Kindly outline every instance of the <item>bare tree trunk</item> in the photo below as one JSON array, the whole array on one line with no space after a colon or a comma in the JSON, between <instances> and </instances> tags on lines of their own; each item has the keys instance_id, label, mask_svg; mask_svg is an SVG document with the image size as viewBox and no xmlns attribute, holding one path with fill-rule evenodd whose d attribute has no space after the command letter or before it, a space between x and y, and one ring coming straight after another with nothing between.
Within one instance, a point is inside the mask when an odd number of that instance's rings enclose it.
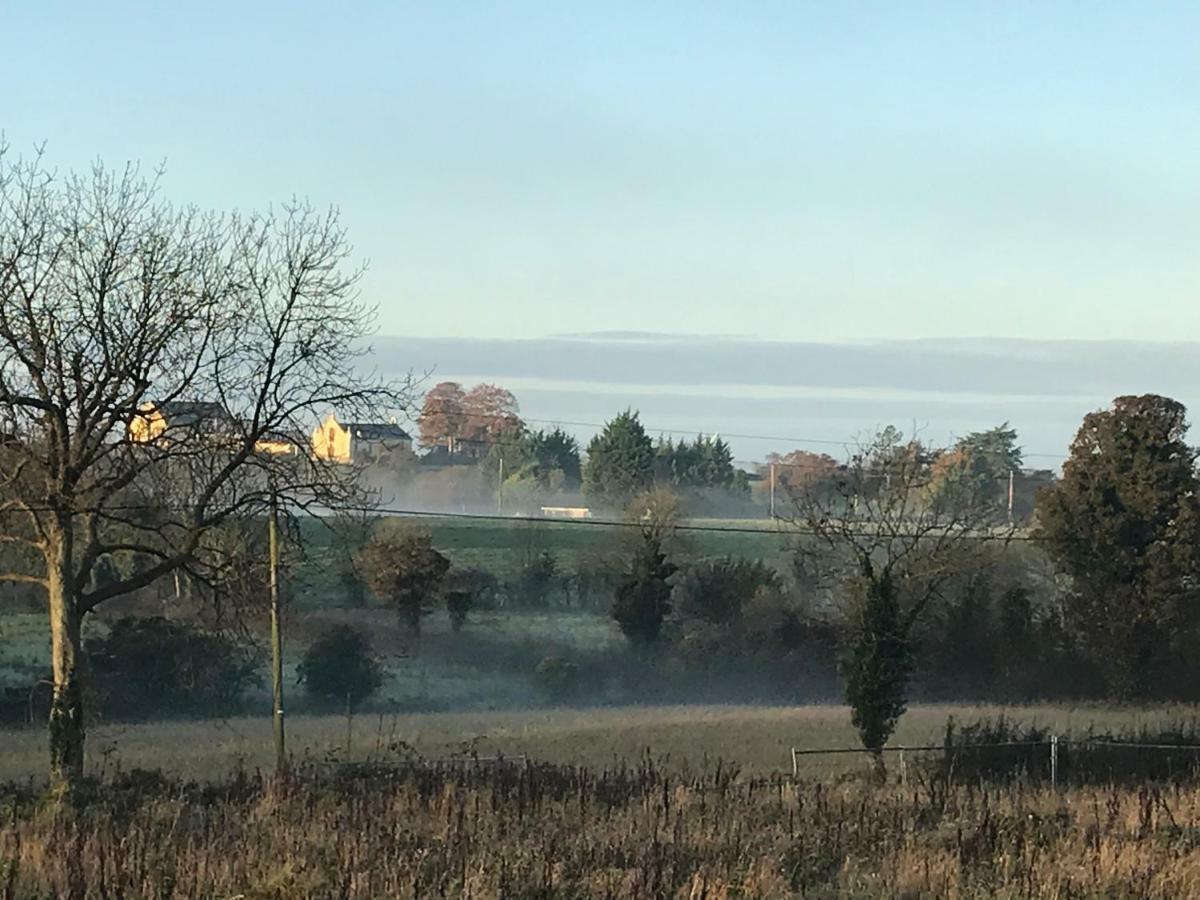
<instances>
[{"instance_id":1,"label":"bare tree trunk","mask_svg":"<svg viewBox=\"0 0 1200 900\"><path fill-rule=\"evenodd\" d=\"M401 610L401 618L407 626L410 635L415 638L419 638L421 634L421 618L422 612L421 603L419 602L404 605Z\"/></svg>"},{"instance_id":2,"label":"bare tree trunk","mask_svg":"<svg viewBox=\"0 0 1200 900\"><path fill-rule=\"evenodd\" d=\"M876 749L872 749L870 752L872 767L872 776L876 784L883 785L887 783L887 771L882 750Z\"/></svg>"},{"instance_id":3,"label":"bare tree trunk","mask_svg":"<svg viewBox=\"0 0 1200 900\"><path fill-rule=\"evenodd\" d=\"M47 584L53 680L53 692L49 721L50 763L51 785L57 789L67 789L83 775L85 735L81 678L82 621L70 583L69 572L70 553L64 540L60 539L52 544L47 553Z\"/></svg>"}]
</instances>

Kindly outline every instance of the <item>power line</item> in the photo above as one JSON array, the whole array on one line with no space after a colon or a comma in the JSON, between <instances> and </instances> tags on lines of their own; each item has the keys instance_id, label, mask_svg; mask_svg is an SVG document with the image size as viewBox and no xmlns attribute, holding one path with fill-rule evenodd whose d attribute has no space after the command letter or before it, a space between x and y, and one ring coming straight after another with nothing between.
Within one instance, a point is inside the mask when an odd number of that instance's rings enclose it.
<instances>
[{"instance_id":1,"label":"power line","mask_svg":"<svg viewBox=\"0 0 1200 900\"><path fill-rule=\"evenodd\" d=\"M643 427L647 432L671 435L698 436L709 435L742 440L768 441L780 444L808 444L836 447L848 450L861 444L856 439L840 440L741 433L702 429L663 428L642 422ZM511 415L465 413L465 417L477 420L489 420L513 424L514 418L525 423L557 427L566 426L602 430L608 424L564 419L527 418L515 413ZM456 442L467 444L493 446L502 442L501 438L488 439L455 437ZM1069 457L1067 453L1022 452L1023 457L1063 460ZM419 424L419 416L413 421Z\"/></svg>"}]
</instances>

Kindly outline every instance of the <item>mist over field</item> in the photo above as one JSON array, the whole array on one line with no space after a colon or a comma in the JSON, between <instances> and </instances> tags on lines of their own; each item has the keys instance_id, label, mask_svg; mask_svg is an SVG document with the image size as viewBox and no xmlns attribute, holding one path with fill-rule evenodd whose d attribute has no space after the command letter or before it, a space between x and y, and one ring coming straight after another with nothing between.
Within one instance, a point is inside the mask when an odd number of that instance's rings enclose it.
<instances>
[{"instance_id":1,"label":"mist over field","mask_svg":"<svg viewBox=\"0 0 1200 900\"><path fill-rule=\"evenodd\" d=\"M649 430L721 433L741 460L761 459L766 453L806 445L838 455L842 444L888 423L919 432L927 443L945 446L958 436L1008 421L1017 429L1030 467L1058 468L1085 413L1106 406L1116 395L1152 392L1174 397L1193 408L1200 400L1200 342L1074 341L983 339L816 343L622 332L516 340L385 336L374 339L375 361L384 372L428 375L424 388L440 380L495 381L516 393L527 421L562 424L585 442L600 424L627 407L640 410Z\"/></svg>"}]
</instances>

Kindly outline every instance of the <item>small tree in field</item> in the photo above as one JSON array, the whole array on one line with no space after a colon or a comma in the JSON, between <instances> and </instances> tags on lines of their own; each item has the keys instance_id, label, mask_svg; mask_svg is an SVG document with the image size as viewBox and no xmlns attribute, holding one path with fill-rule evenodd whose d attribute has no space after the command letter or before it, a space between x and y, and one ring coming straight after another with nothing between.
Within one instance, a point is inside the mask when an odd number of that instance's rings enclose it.
<instances>
[{"instance_id":1,"label":"small tree in field","mask_svg":"<svg viewBox=\"0 0 1200 900\"><path fill-rule=\"evenodd\" d=\"M348 625L337 625L321 635L308 649L298 667L298 677L310 695L334 703L344 703L353 708L377 691L383 682L383 668L375 656L368 638L363 632Z\"/></svg>"},{"instance_id":2,"label":"small tree in field","mask_svg":"<svg viewBox=\"0 0 1200 900\"><path fill-rule=\"evenodd\" d=\"M430 612L450 567L450 560L434 548L429 533L421 528L407 527L378 535L360 551L356 561L360 572L378 598L393 607L414 635L419 635L421 618Z\"/></svg>"},{"instance_id":3,"label":"small tree in field","mask_svg":"<svg viewBox=\"0 0 1200 900\"><path fill-rule=\"evenodd\" d=\"M629 568L616 589L612 614L622 632L635 647L644 649L656 644L661 636L664 621L670 610L671 587L669 580L676 570L676 566L668 561L659 540L648 535L638 546Z\"/></svg>"},{"instance_id":4,"label":"small tree in field","mask_svg":"<svg viewBox=\"0 0 1200 900\"><path fill-rule=\"evenodd\" d=\"M668 560L666 546L674 539L680 516L680 504L677 496L665 488L655 488L642 492L631 499L625 511L626 533L632 535L632 541L626 545L630 561L629 567L616 586L612 613L623 633L635 647L644 650L658 642L662 634L664 622L671 609L671 579L678 568Z\"/></svg>"},{"instance_id":5,"label":"small tree in field","mask_svg":"<svg viewBox=\"0 0 1200 900\"><path fill-rule=\"evenodd\" d=\"M185 570L197 576L220 568L229 548L220 533L236 523L261 523L274 503L335 506L352 497L352 484L334 464L310 458L306 436L317 417L332 408L345 415L370 414L399 400L387 386L364 381L359 368L373 313L355 299L359 272L345 269L349 249L336 216L295 203L269 215L221 215L170 207L134 168L115 173L97 165L88 175L59 175L37 160L14 162L0 146L0 510L4 516L3 542L15 550L0 579L39 585L46 597L54 690L49 723L51 778L57 788L68 788L83 773L85 744L82 639L84 618L103 604ZM106 557L120 562L96 579Z\"/></svg>"},{"instance_id":6,"label":"small tree in field","mask_svg":"<svg viewBox=\"0 0 1200 900\"><path fill-rule=\"evenodd\" d=\"M865 747L875 752L876 764L882 774L882 756L878 751L885 745L907 707L907 688L913 665L909 631L901 612L898 595L890 575L885 572L878 577L864 578L857 604L850 614L850 641L842 665L846 699L851 708L852 721Z\"/></svg>"},{"instance_id":7,"label":"small tree in field","mask_svg":"<svg viewBox=\"0 0 1200 900\"><path fill-rule=\"evenodd\" d=\"M987 497L977 497L978 502L928 503L928 454L915 442L904 442L898 431L889 427L856 451L830 482L792 482L788 486L793 508L790 520L799 534L797 569L807 577L834 586L845 607L847 627L842 669L847 700L862 743L871 752L878 775L885 774L882 750L906 708L909 680L913 668L912 643L914 630L945 583L962 568L971 538L1003 538L983 530L992 513Z\"/></svg>"}]
</instances>

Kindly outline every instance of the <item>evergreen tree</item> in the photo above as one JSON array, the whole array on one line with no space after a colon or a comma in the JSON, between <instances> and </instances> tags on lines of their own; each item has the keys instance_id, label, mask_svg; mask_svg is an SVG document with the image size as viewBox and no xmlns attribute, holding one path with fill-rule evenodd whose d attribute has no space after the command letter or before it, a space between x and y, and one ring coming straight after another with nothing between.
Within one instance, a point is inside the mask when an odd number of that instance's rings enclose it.
<instances>
[{"instance_id":1,"label":"evergreen tree","mask_svg":"<svg viewBox=\"0 0 1200 900\"><path fill-rule=\"evenodd\" d=\"M930 494L934 502L940 503L948 509L972 509L1002 512L1006 505L1009 474L1019 471L1023 463L1022 450L1017 444L1017 432L1005 423L995 428L969 434L958 441L953 449L937 457L932 465Z\"/></svg>"},{"instance_id":2,"label":"evergreen tree","mask_svg":"<svg viewBox=\"0 0 1200 900\"><path fill-rule=\"evenodd\" d=\"M660 440L655 449L655 476L659 481L676 489L690 489L694 490L715 489L734 490L743 484L749 485L743 472L739 480L739 474L733 464L732 450L727 443L720 438L710 438L700 435L691 442L682 440L677 443L671 440Z\"/></svg>"},{"instance_id":3,"label":"evergreen tree","mask_svg":"<svg viewBox=\"0 0 1200 900\"><path fill-rule=\"evenodd\" d=\"M884 770L882 750L907 706L907 690L914 662L908 637L910 629L901 610L897 587L888 569L876 573L866 562L863 581L864 587L862 601L851 620L850 641L842 666L846 698L852 710L852 722L859 733L864 748L871 752L878 776L882 777Z\"/></svg>"},{"instance_id":4,"label":"evergreen tree","mask_svg":"<svg viewBox=\"0 0 1200 900\"><path fill-rule=\"evenodd\" d=\"M539 430L528 435L530 453L538 465L539 475L557 470L561 472L566 486L573 489L581 484L582 473L579 446L575 438L558 427L550 431Z\"/></svg>"},{"instance_id":5,"label":"evergreen tree","mask_svg":"<svg viewBox=\"0 0 1200 900\"><path fill-rule=\"evenodd\" d=\"M581 484L581 465L578 444L574 437L557 428L552 431L525 431L507 436L494 445L480 463L485 485L492 491L499 490L501 473L507 488L528 487L534 494L557 490L575 490Z\"/></svg>"},{"instance_id":6,"label":"evergreen tree","mask_svg":"<svg viewBox=\"0 0 1200 900\"><path fill-rule=\"evenodd\" d=\"M1084 638L1094 659L1105 669L1110 693L1118 699L1146 694L1171 657L1190 652L1200 605L1200 484L1196 472L1196 452L1183 441L1188 428L1182 403L1156 395L1118 397L1109 410L1091 413L1084 419L1058 483L1040 493L1037 510L1038 526L1035 533L1061 569L1073 578L1074 587L1067 597L1067 620Z\"/></svg>"},{"instance_id":7,"label":"evergreen tree","mask_svg":"<svg viewBox=\"0 0 1200 900\"><path fill-rule=\"evenodd\" d=\"M622 632L634 646L644 649L657 643L662 633L663 623L670 610L671 587L669 581L677 567L667 560L660 538L647 530L638 545L629 570L617 586L612 614Z\"/></svg>"},{"instance_id":8,"label":"evergreen tree","mask_svg":"<svg viewBox=\"0 0 1200 900\"><path fill-rule=\"evenodd\" d=\"M636 412L627 410L606 424L604 430L589 442L587 463L583 473L583 490L590 503L607 508L623 508L633 496L649 487L653 480L655 455L652 441L647 435Z\"/></svg>"}]
</instances>

